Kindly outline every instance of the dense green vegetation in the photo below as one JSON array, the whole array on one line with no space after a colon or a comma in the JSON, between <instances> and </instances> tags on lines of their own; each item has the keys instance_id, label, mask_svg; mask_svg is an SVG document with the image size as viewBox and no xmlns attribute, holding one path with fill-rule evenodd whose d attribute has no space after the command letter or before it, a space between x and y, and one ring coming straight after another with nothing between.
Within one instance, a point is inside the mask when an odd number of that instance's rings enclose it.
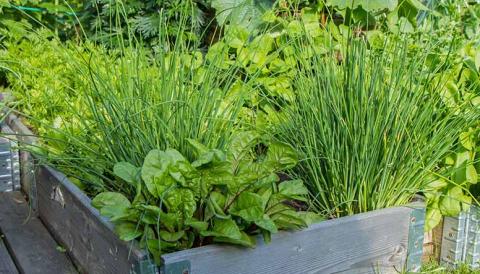
<instances>
[{"instance_id":1,"label":"dense green vegetation","mask_svg":"<svg viewBox=\"0 0 480 274\"><path fill-rule=\"evenodd\" d=\"M189 1L13 1L0 0L0 82L14 94L15 100L5 103L26 117L25 122L41 137L38 146L25 146L46 163L58 168L93 199L93 205L114 222L120 237L126 241L137 239L158 260L161 253L221 242L254 247L254 235L261 234L267 242L278 229L299 229L323 218L333 218L408 203L416 193L425 196L427 203L427 230L437 225L442 215L455 215L477 201L479 118L480 90L479 5L472 2L451 0L421 2L416 0L360 1L238 1L238 6L227 0Z\"/></svg>"}]
</instances>

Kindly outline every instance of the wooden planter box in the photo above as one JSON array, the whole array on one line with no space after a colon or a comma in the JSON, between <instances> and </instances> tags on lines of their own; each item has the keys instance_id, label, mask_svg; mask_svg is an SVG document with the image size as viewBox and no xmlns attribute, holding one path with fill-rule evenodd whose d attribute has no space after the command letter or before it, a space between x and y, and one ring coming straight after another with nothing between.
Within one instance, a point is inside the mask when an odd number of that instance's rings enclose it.
<instances>
[{"instance_id":1,"label":"wooden planter box","mask_svg":"<svg viewBox=\"0 0 480 274\"><path fill-rule=\"evenodd\" d=\"M421 262L425 211L421 204L416 204L379 210L367 213L317 223L302 231L288 232L281 232L272 236L272 242L265 245L261 239L255 249L223 245L212 245L163 255L163 267L157 267L149 260L148 253L139 249L135 243L127 243L119 240L113 232L113 225L91 206L91 200L61 173L44 165L34 166L32 157L29 153L21 152L20 162L22 187L36 206L38 214L51 232L67 251L82 273L137 273L192 274L263 273L270 274L313 273L397 273L402 270L415 271L420 270ZM36 141L31 133L15 115L10 114L5 122L18 136L19 142L30 143Z\"/></svg>"}]
</instances>

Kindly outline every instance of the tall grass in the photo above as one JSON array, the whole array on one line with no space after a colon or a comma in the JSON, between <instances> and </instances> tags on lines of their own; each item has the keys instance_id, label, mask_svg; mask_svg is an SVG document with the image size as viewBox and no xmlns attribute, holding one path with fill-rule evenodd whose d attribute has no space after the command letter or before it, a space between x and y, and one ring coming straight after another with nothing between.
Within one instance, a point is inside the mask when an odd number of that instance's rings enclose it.
<instances>
[{"instance_id":1,"label":"tall grass","mask_svg":"<svg viewBox=\"0 0 480 274\"><path fill-rule=\"evenodd\" d=\"M308 184L316 209L333 217L348 215L408 203L414 194L422 190L428 182L426 178L456 141L459 133L477 118L478 114L465 105L455 111L442 104L441 96L442 84L433 80L435 72L424 70L425 53L410 53L406 44L400 41L385 43L385 49L381 53L369 51L365 42L353 40L342 53L341 59L338 52L328 56L315 56L301 65L305 68L294 83L297 93L296 105L288 111L288 118L279 128L279 137L297 147L304 157L296 173ZM305 48L299 48L300 53Z\"/></svg>"}]
</instances>

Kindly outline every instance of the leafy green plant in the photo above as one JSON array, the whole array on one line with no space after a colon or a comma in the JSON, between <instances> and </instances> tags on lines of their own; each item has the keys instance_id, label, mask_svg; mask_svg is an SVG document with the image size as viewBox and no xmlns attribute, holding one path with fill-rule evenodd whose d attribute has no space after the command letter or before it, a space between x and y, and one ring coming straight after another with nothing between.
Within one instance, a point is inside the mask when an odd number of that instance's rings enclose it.
<instances>
[{"instance_id":1,"label":"leafy green plant","mask_svg":"<svg viewBox=\"0 0 480 274\"><path fill-rule=\"evenodd\" d=\"M345 50L343 62L339 63L335 55L328 58L313 58L308 70L298 76L294 83L297 93L295 107L290 109L288 119L279 128L281 139L297 146L304 156L295 174L307 183L318 210L336 216L348 215L408 203L414 194L424 189L428 183L428 177L447 153L462 131L473 123L478 116L466 105L460 105L456 110L465 114L460 116L452 113L450 108L443 103L440 96L434 92L440 84L433 84L429 71L425 71L425 55L411 54L401 42L386 43L383 53L369 52L363 42L353 40L351 46Z\"/></svg>"},{"instance_id":2,"label":"leafy green plant","mask_svg":"<svg viewBox=\"0 0 480 274\"><path fill-rule=\"evenodd\" d=\"M79 32L76 28L77 24L74 9L82 9L82 1L67 1L69 2L54 0L0 0L0 41L7 39L18 40L28 35L33 28L46 27L53 31L63 38L81 36Z\"/></svg>"},{"instance_id":3,"label":"leafy green plant","mask_svg":"<svg viewBox=\"0 0 480 274\"><path fill-rule=\"evenodd\" d=\"M100 210L101 214L110 218L115 224L120 238L126 241L140 239L142 245L147 246L157 262L162 253L204 245L213 242L231 243L249 247L255 246L254 234L262 234L265 240L270 242L270 235L281 229L295 229L306 227L309 222L319 219L317 215L305 212L298 212L295 203L306 203L308 191L300 180L289 180L280 182L279 173L295 166L297 162L297 155L293 148L285 144L273 141L269 143L267 151L260 154L256 148L262 142L260 136L253 132L242 132L235 135L226 152L216 149L210 149L196 141L189 139L189 143L195 151L196 161L190 162L175 149L160 150L156 149L149 152L140 168L126 162L117 163L114 168L115 175L138 190L132 202L120 193L110 192L99 193L91 203Z\"/></svg>"},{"instance_id":4,"label":"leafy green plant","mask_svg":"<svg viewBox=\"0 0 480 274\"><path fill-rule=\"evenodd\" d=\"M203 28L207 26L213 18L207 18L204 10L208 9L204 2L191 0L183 1L179 0L165 1L157 1L151 0L145 1L137 0L133 1L93 0L85 1L83 13L80 19L91 39L107 44L111 44L118 41L112 40L112 36L128 40L134 37L141 39L146 45L155 46L161 46L161 40L157 39L161 34L160 31L164 31L167 35L174 36L178 34L183 35L182 39L189 39L196 40L201 39ZM168 27L164 27L165 22L168 22ZM178 31L182 28L182 32Z\"/></svg>"},{"instance_id":5,"label":"leafy green plant","mask_svg":"<svg viewBox=\"0 0 480 274\"><path fill-rule=\"evenodd\" d=\"M429 40L436 45L427 58L427 63L432 70L440 63L448 64L439 70L435 81L443 81L447 83L436 89L441 96L444 104L450 107L452 112L457 112L458 107L463 104L471 104L478 107L479 101L479 79L480 55L478 50L476 50L480 36L474 22L478 22L477 15L480 5L448 0L435 2L435 11L444 16L429 17L424 20L424 28L428 34ZM443 216L455 216L473 204L477 204L476 197L478 162L477 150L478 128L478 123L460 134L457 144L452 145L451 151L435 170L435 174L429 178L430 183L424 192L427 199L427 213L426 230L430 230L438 224ZM457 36L453 41L447 37L453 35Z\"/></svg>"}]
</instances>

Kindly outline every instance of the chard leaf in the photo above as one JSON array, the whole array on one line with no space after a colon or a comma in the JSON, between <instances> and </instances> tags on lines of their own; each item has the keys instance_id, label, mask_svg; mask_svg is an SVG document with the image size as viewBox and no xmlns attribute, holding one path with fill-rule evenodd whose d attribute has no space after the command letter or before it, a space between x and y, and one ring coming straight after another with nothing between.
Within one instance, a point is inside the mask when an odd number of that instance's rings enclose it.
<instances>
[{"instance_id":1,"label":"chard leaf","mask_svg":"<svg viewBox=\"0 0 480 274\"><path fill-rule=\"evenodd\" d=\"M194 168L195 166L196 168L204 166L209 164L218 165L218 164L226 161L226 156L222 151L215 149L202 153L192 164Z\"/></svg>"},{"instance_id":2,"label":"chard leaf","mask_svg":"<svg viewBox=\"0 0 480 274\"><path fill-rule=\"evenodd\" d=\"M244 157L244 153L245 154L256 144L260 137L259 134L253 131L246 131L238 133L234 136L230 144L229 149L229 155L232 160L238 160Z\"/></svg>"},{"instance_id":3,"label":"chard leaf","mask_svg":"<svg viewBox=\"0 0 480 274\"><path fill-rule=\"evenodd\" d=\"M247 235L245 232L241 231L241 237L240 239L236 239L225 237L214 237L214 242L229 243L239 245L252 248L256 246L255 245L256 243L254 238Z\"/></svg>"},{"instance_id":4,"label":"chard leaf","mask_svg":"<svg viewBox=\"0 0 480 274\"><path fill-rule=\"evenodd\" d=\"M262 219L255 221L255 224L271 233L277 233L278 231L277 227L274 222L270 219L268 215L264 215Z\"/></svg>"},{"instance_id":5,"label":"chard leaf","mask_svg":"<svg viewBox=\"0 0 480 274\"><path fill-rule=\"evenodd\" d=\"M204 221L200 221L193 219L185 221L185 225L193 228L198 231L206 231L208 228L208 223Z\"/></svg>"},{"instance_id":6,"label":"chard leaf","mask_svg":"<svg viewBox=\"0 0 480 274\"><path fill-rule=\"evenodd\" d=\"M306 211L302 211L297 213L300 218L302 218L307 225L309 226L315 223L317 223L325 220L325 218L319 214L312 212Z\"/></svg>"},{"instance_id":7,"label":"chard leaf","mask_svg":"<svg viewBox=\"0 0 480 274\"><path fill-rule=\"evenodd\" d=\"M165 202L168 208L169 212L179 212L183 214L184 218L188 218L192 217L196 209L196 201L194 193L190 189L182 188L177 189L170 190L166 195Z\"/></svg>"},{"instance_id":8,"label":"chard leaf","mask_svg":"<svg viewBox=\"0 0 480 274\"><path fill-rule=\"evenodd\" d=\"M279 194L283 195L285 198L297 200L302 201L307 201L306 195L308 195L308 190L304 185L302 181L303 180L292 180L288 181L285 181L279 184L278 188Z\"/></svg>"},{"instance_id":9,"label":"chard leaf","mask_svg":"<svg viewBox=\"0 0 480 274\"><path fill-rule=\"evenodd\" d=\"M144 233L138 229L137 224L128 222L125 222L118 224L115 226L115 230L121 240L126 241L130 241L135 239L141 236Z\"/></svg>"},{"instance_id":10,"label":"chard leaf","mask_svg":"<svg viewBox=\"0 0 480 274\"><path fill-rule=\"evenodd\" d=\"M171 178L168 172L168 168L171 162L170 158L167 153L160 150L151 150L144 159L144 163L141 170L141 176L148 190L153 196L158 198L163 194L165 190L171 187L175 184L175 180Z\"/></svg>"},{"instance_id":11,"label":"chard leaf","mask_svg":"<svg viewBox=\"0 0 480 274\"><path fill-rule=\"evenodd\" d=\"M213 230L211 231L203 231L202 230L201 235L205 237L211 236L216 237L228 238L234 240L241 240L243 236L239 228L233 219L220 219L216 218L214 222Z\"/></svg>"},{"instance_id":12,"label":"chard leaf","mask_svg":"<svg viewBox=\"0 0 480 274\"><path fill-rule=\"evenodd\" d=\"M131 184L132 185L136 186L136 184L135 183L139 180L138 176L140 172L141 169L127 162L120 162L114 165L113 171L115 175L116 176L120 178L126 182Z\"/></svg>"},{"instance_id":13,"label":"chard leaf","mask_svg":"<svg viewBox=\"0 0 480 274\"><path fill-rule=\"evenodd\" d=\"M197 173L194 167L192 167L189 161L185 159L183 155L174 149L167 149L165 152L170 159L169 172L172 177L180 183L185 184L185 178L191 179L197 176Z\"/></svg>"},{"instance_id":14,"label":"chard leaf","mask_svg":"<svg viewBox=\"0 0 480 274\"><path fill-rule=\"evenodd\" d=\"M279 171L287 169L292 168L298 163L298 155L294 148L289 145L284 143L278 142L272 142L269 146L265 162L266 166L271 168L276 171Z\"/></svg>"},{"instance_id":15,"label":"chard leaf","mask_svg":"<svg viewBox=\"0 0 480 274\"><path fill-rule=\"evenodd\" d=\"M218 192L211 192L211 193L207 201L207 206L205 215L205 219L207 220L214 216L216 216L220 218L229 218L227 217L229 216L225 215L224 209L226 202L226 197L222 194Z\"/></svg>"},{"instance_id":16,"label":"chard leaf","mask_svg":"<svg viewBox=\"0 0 480 274\"><path fill-rule=\"evenodd\" d=\"M209 151L209 149L204 145L196 140L188 138L186 139L190 146L194 149L195 153L196 156L198 157L203 154Z\"/></svg>"},{"instance_id":17,"label":"chard leaf","mask_svg":"<svg viewBox=\"0 0 480 274\"><path fill-rule=\"evenodd\" d=\"M263 220L264 211L263 204L263 200L261 196L257 194L249 192L244 192L240 194L233 204L229 211L230 214L241 217L243 219L249 222L254 222Z\"/></svg>"},{"instance_id":18,"label":"chard leaf","mask_svg":"<svg viewBox=\"0 0 480 274\"><path fill-rule=\"evenodd\" d=\"M171 232L163 230L160 231L160 236L162 240L169 242L175 242L179 240L185 235L185 231Z\"/></svg>"},{"instance_id":19,"label":"chard leaf","mask_svg":"<svg viewBox=\"0 0 480 274\"><path fill-rule=\"evenodd\" d=\"M105 216L112 219L116 219L124 217L128 214L128 210L131 206L130 201L123 195L119 193L113 192L104 192L97 195L92 201L92 205L100 211L101 215Z\"/></svg>"},{"instance_id":20,"label":"chard leaf","mask_svg":"<svg viewBox=\"0 0 480 274\"><path fill-rule=\"evenodd\" d=\"M285 210L270 216L271 218L279 229L299 229L307 227L307 223L303 219L296 211L290 210Z\"/></svg>"}]
</instances>

